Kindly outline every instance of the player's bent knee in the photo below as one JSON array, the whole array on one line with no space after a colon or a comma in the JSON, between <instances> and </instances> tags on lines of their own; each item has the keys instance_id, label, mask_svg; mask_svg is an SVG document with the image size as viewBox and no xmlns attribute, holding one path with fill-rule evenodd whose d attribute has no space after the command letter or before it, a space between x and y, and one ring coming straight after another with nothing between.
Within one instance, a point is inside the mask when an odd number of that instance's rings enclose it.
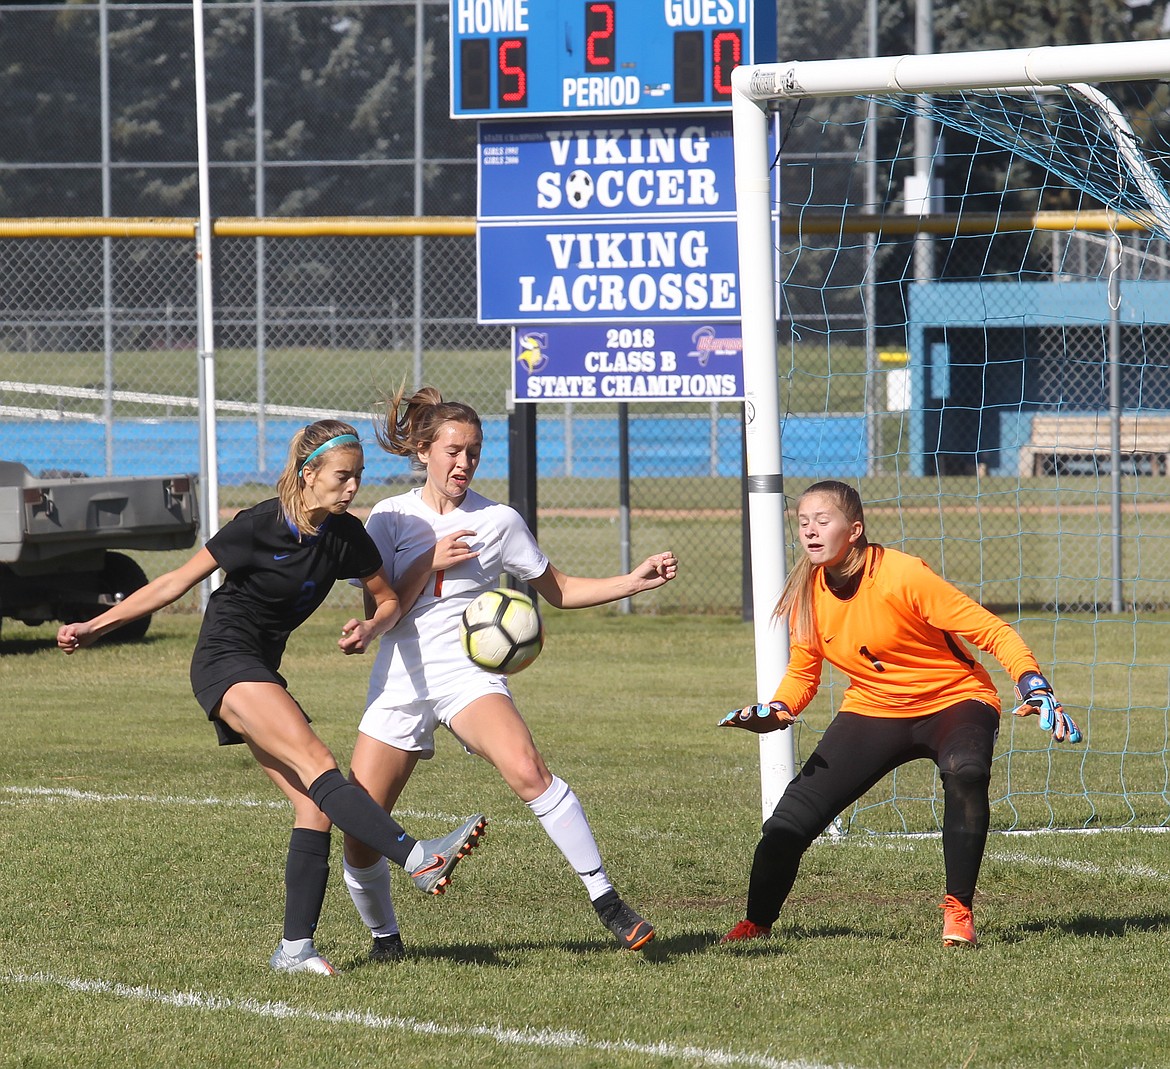
<instances>
[{"instance_id":1,"label":"player's bent knee","mask_svg":"<svg viewBox=\"0 0 1170 1069\"><path fill-rule=\"evenodd\" d=\"M774 814L763 823L762 840L770 849L787 851L795 849L803 853L808 847L820 830L809 831L798 826L790 813Z\"/></svg>"},{"instance_id":2,"label":"player's bent knee","mask_svg":"<svg viewBox=\"0 0 1170 1069\"><path fill-rule=\"evenodd\" d=\"M945 789L968 791L975 790L985 791L989 788L991 779L991 770L989 765L978 758L972 757L957 760L951 768L940 773Z\"/></svg>"}]
</instances>

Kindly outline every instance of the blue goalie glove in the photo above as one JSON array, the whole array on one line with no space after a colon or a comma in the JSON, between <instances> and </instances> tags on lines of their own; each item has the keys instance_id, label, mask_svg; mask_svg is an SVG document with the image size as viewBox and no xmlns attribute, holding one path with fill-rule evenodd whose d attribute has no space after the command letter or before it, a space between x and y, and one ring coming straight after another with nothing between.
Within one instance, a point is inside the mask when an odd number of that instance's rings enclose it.
<instances>
[{"instance_id":1,"label":"blue goalie glove","mask_svg":"<svg viewBox=\"0 0 1170 1069\"><path fill-rule=\"evenodd\" d=\"M1063 709L1062 705L1055 697L1050 685L1040 673L1025 673L1015 686L1016 695L1021 703L1014 711L1016 716L1038 715L1041 728L1051 733L1055 740L1076 743L1082 741L1082 734L1074 721Z\"/></svg>"},{"instance_id":2,"label":"blue goalie glove","mask_svg":"<svg viewBox=\"0 0 1170 1069\"><path fill-rule=\"evenodd\" d=\"M785 703L776 701L765 704L758 704L730 711L720 720L717 727L737 727L757 733L766 733L787 728L794 722L796 717Z\"/></svg>"}]
</instances>

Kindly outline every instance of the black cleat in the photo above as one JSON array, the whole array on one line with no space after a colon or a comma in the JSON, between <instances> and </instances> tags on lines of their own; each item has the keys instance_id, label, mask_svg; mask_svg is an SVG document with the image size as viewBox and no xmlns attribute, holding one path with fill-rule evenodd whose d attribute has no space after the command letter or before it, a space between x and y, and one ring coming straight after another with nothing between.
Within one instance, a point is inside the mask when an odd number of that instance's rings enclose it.
<instances>
[{"instance_id":1,"label":"black cleat","mask_svg":"<svg viewBox=\"0 0 1170 1069\"><path fill-rule=\"evenodd\" d=\"M368 955L369 960L379 962L395 961L403 959L406 955L405 949L400 933L396 933L386 936L375 936Z\"/></svg>"},{"instance_id":2,"label":"black cleat","mask_svg":"<svg viewBox=\"0 0 1170 1069\"><path fill-rule=\"evenodd\" d=\"M619 898L615 903L598 910L601 920L613 934L617 941L624 949L635 950L641 949L654 938L655 931L652 925L641 917L629 906Z\"/></svg>"}]
</instances>

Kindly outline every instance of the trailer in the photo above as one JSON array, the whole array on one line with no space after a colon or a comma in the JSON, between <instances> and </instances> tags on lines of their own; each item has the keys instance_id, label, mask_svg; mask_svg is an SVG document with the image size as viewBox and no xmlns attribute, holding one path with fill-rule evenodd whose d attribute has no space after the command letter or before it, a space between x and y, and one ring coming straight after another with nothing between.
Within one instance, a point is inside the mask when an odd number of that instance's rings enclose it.
<instances>
[{"instance_id":1,"label":"trailer","mask_svg":"<svg viewBox=\"0 0 1170 1069\"><path fill-rule=\"evenodd\" d=\"M90 619L148 582L141 566L123 550L173 550L194 546L199 530L197 480L192 474L130 478L104 477L90 478L68 472L35 476L21 463L0 461L0 615L34 626L49 621L73 622ZM149 629L150 615L120 628L112 637L121 641L141 639Z\"/></svg>"}]
</instances>

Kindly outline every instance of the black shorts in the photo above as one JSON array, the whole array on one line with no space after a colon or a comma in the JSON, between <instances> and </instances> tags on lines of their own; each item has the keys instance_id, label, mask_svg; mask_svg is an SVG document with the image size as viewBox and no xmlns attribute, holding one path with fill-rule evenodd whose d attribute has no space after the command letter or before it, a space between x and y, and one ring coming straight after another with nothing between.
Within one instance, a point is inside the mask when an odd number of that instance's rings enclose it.
<instances>
[{"instance_id":1,"label":"black shorts","mask_svg":"<svg viewBox=\"0 0 1170 1069\"><path fill-rule=\"evenodd\" d=\"M219 719L219 708L223 697L229 688L238 682L260 682L273 683L287 690L287 681L275 670L257 658L245 656L221 657L217 659L200 658L197 651L190 670L191 682L196 699L215 728L220 745L244 744L244 738ZM301 709L307 723L312 721Z\"/></svg>"},{"instance_id":2,"label":"black shorts","mask_svg":"<svg viewBox=\"0 0 1170 1069\"><path fill-rule=\"evenodd\" d=\"M996 709L976 699L969 699L935 713L918 717L881 718L839 711L803 765L800 773L791 781L765 826L797 833L811 842L837 816L896 768L915 759L930 759L944 773L958 760L971 761L989 774L1001 719Z\"/></svg>"}]
</instances>

